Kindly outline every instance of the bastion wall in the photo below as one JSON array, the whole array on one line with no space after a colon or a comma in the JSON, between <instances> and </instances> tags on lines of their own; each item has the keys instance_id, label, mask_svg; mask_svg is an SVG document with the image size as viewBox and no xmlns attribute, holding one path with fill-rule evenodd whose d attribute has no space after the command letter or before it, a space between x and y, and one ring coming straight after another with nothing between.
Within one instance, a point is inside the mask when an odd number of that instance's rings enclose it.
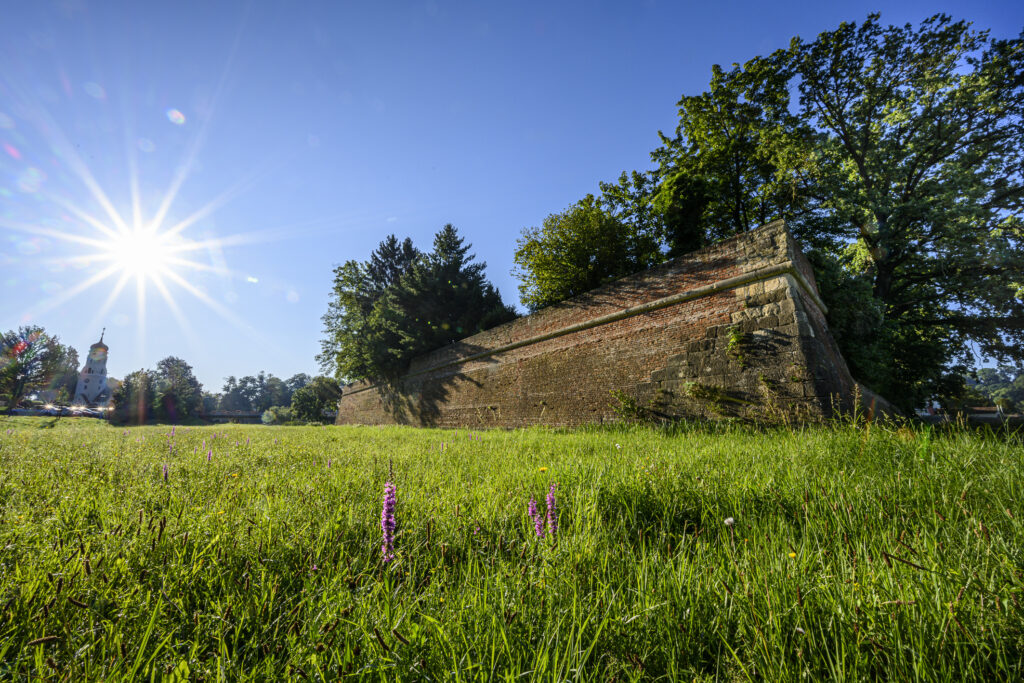
<instances>
[{"instance_id":1,"label":"bastion wall","mask_svg":"<svg viewBox=\"0 0 1024 683\"><path fill-rule=\"evenodd\" d=\"M647 419L718 419L730 417L775 421L813 421L852 409L856 385L829 332L811 268L781 220L721 242L479 334L415 359L406 375L394 385L362 383L344 388L338 411L337 424L404 424L447 427L514 427L530 425L575 426L637 417Z\"/></svg>"}]
</instances>

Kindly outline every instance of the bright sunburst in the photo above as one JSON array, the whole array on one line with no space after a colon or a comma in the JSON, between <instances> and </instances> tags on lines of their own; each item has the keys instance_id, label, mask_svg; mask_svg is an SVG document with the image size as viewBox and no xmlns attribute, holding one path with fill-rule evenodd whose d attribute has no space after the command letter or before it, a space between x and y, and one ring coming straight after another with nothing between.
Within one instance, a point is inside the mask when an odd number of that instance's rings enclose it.
<instances>
[{"instance_id":1,"label":"bright sunburst","mask_svg":"<svg viewBox=\"0 0 1024 683\"><path fill-rule=\"evenodd\" d=\"M136 228L128 232L118 234L110 240L107 246L110 257L122 272L130 274L138 278L149 276L155 280L160 279L171 265L174 248L170 241L166 232L162 234L152 229Z\"/></svg>"}]
</instances>

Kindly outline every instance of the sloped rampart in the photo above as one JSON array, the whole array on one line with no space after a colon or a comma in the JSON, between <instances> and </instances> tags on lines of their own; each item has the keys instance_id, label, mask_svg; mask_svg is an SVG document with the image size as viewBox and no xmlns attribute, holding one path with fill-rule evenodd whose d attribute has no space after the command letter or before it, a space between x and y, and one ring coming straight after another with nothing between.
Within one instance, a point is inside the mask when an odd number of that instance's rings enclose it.
<instances>
[{"instance_id":1,"label":"sloped rampart","mask_svg":"<svg viewBox=\"0 0 1024 683\"><path fill-rule=\"evenodd\" d=\"M346 388L339 404L338 424L408 424L437 426L512 427L536 424L571 426L616 420L625 415L659 419L743 417L761 419L816 420L850 408L856 386L827 328L824 311L810 267L782 222L776 222L600 287L588 293L476 335L414 360L407 375L393 386L364 383Z\"/></svg>"}]
</instances>

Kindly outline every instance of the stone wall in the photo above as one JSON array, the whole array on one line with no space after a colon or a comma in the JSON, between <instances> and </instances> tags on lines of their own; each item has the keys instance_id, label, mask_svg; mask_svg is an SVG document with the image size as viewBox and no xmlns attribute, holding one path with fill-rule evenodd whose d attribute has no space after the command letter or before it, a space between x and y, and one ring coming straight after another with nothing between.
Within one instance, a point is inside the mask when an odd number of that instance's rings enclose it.
<instances>
[{"instance_id":1,"label":"stone wall","mask_svg":"<svg viewBox=\"0 0 1024 683\"><path fill-rule=\"evenodd\" d=\"M415 359L408 374L394 386L363 384L346 387L338 408L338 424L407 424L440 426L511 427L535 424L570 426L618 420L624 413L654 419L741 417L774 420L815 420L851 408L855 384L828 330L811 269L782 222L776 222L626 278Z\"/></svg>"}]
</instances>

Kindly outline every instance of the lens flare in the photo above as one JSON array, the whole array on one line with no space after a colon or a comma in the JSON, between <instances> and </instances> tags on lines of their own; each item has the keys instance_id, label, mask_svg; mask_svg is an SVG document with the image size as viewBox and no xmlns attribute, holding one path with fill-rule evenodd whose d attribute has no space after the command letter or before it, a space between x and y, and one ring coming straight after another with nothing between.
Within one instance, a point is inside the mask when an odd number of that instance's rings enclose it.
<instances>
[{"instance_id":1,"label":"lens flare","mask_svg":"<svg viewBox=\"0 0 1024 683\"><path fill-rule=\"evenodd\" d=\"M106 99L106 93L104 88L100 84L93 82L87 82L83 84L83 90L90 96L98 100L102 100Z\"/></svg>"},{"instance_id":2,"label":"lens flare","mask_svg":"<svg viewBox=\"0 0 1024 683\"><path fill-rule=\"evenodd\" d=\"M27 194L31 194L39 191L46 178L46 173L34 167L30 167L18 175L17 186L20 191Z\"/></svg>"},{"instance_id":3,"label":"lens flare","mask_svg":"<svg viewBox=\"0 0 1024 683\"><path fill-rule=\"evenodd\" d=\"M167 110L166 115L169 121L174 124L180 126L185 124L186 120L185 115L180 111L174 108Z\"/></svg>"}]
</instances>

